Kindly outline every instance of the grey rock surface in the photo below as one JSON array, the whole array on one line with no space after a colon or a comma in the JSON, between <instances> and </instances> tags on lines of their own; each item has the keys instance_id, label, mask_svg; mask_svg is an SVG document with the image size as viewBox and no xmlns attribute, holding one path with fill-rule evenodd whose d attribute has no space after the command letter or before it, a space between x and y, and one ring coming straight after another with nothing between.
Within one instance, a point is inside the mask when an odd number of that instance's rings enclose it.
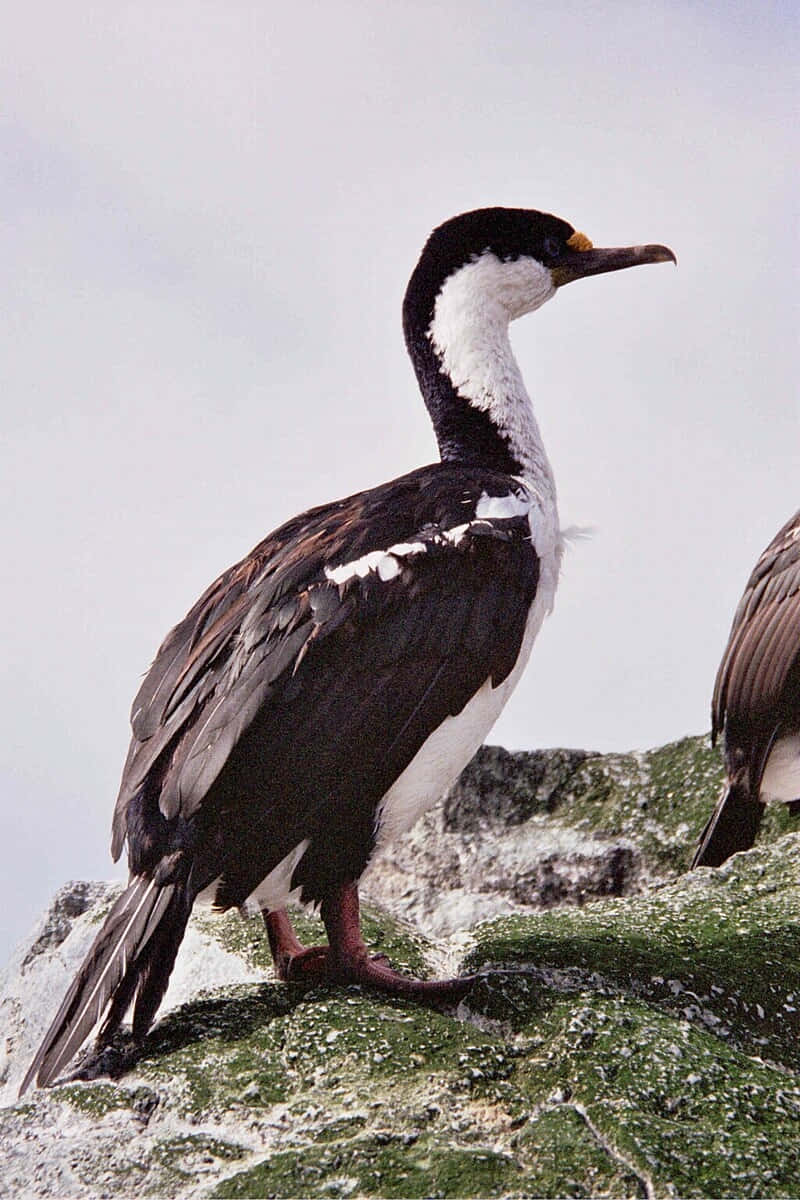
<instances>
[{"instance_id":1,"label":"grey rock surface","mask_svg":"<svg viewBox=\"0 0 800 1200\"><path fill-rule=\"evenodd\" d=\"M89 1050L57 1087L16 1098L17 1086L45 1027L117 890L117 885L67 884L0 977L0 1195L91 1196L794 1196L800 1176L800 842L783 813L770 814L758 846L716 870L682 874L720 783L718 761L703 739L688 739L648 754L604 756L565 751L518 755L484 747L454 790L369 874L364 933L400 967L421 975L455 968L481 975L459 1010L427 1008L350 989L288 987L274 981L259 921L194 914L158 1022L141 1048L123 1030L99 1057ZM300 932L307 941L321 936L312 919L300 916Z\"/></svg>"}]
</instances>

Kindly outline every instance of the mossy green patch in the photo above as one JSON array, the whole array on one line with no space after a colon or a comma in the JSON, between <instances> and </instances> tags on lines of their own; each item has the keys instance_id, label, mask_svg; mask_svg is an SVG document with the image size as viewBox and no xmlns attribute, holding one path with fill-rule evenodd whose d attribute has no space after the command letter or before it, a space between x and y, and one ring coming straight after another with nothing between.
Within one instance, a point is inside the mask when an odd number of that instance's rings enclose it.
<instances>
[{"instance_id":1,"label":"mossy green patch","mask_svg":"<svg viewBox=\"0 0 800 1200\"><path fill-rule=\"evenodd\" d=\"M200 1000L170 1014L150 1035L136 1064L136 1070L147 1078L177 1082L180 1096L179 1109L197 1115L245 1106L250 1109L269 1106L286 1096L287 1080L280 1053L283 1036L283 1018L298 998L297 990L277 985L255 985L224 989L212 999Z\"/></svg>"},{"instance_id":2,"label":"mossy green patch","mask_svg":"<svg viewBox=\"0 0 800 1200\"><path fill-rule=\"evenodd\" d=\"M190 1178L197 1173L198 1165L216 1162L232 1162L245 1156L248 1152L244 1146L204 1133L177 1136L157 1141L149 1153L155 1162L178 1173L186 1178Z\"/></svg>"},{"instance_id":3,"label":"mossy green patch","mask_svg":"<svg viewBox=\"0 0 800 1200\"><path fill-rule=\"evenodd\" d=\"M615 1161L628 1164L641 1180L649 1179L658 1194L666 1194L671 1186L680 1196L791 1196L800 1168L800 1088L781 1070L756 1061L714 1037L649 1006L624 998L584 993L557 1001L539 1024L537 1037L516 1082L538 1103L560 1103L582 1113L602 1145L612 1148Z\"/></svg>"},{"instance_id":4,"label":"mossy green patch","mask_svg":"<svg viewBox=\"0 0 800 1200\"><path fill-rule=\"evenodd\" d=\"M313 1140L319 1143L337 1143L354 1136L363 1129L366 1123L366 1117L360 1114L349 1116L344 1116L325 1123L314 1133Z\"/></svg>"},{"instance_id":5,"label":"mossy green patch","mask_svg":"<svg viewBox=\"0 0 800 1200\"><path fill-rule=\"evenodd\" d=\"M595 976L601 985L648 1000L755 1054L775 1059L793 1070L800 1067L800 888L797 869L800 836L793 834L778 844L735 857L719 871L702 870L642 897L590 904L581 909L564 909L522 917L505 918L478 928L476 944L463 965L469 971L490 963L528 964L539 970L559 972L557 987L581 986Z\"/></svg>"},{"instance_id":6,"label":"mossy green patch","mask_svg":"<svg viewBox=\"0 0 800 1200\"><path fill-rule=\"evenodd\" d=\"M256 970L263 970L266 977L272 970L272 960L263 920L257 916L243 916L237 909L230 909L223 913L215 913L209 909L197 909L193 918L207 936L212 937L227 951L240 957Z\"/></svg>"},{"instance_id":7,"label":"mossy green patch","mask_svg":"<svg viewBox=\"0 0 800 1200\"><path fill-rule=\"evenodd\" d=\"M513 1157L489 1150L442 1146L427 1136L410 1142L401 1138L387 1143L382 1139L362 1137L329 1149L311 1148L299 1153L277 1153L253 1168L226 1179L212 1194L216 1197L321 1197L357 1195L392 1198L441 1197L490 1197L517 1194L522 1171Z\"/></svg>"},{"instance_id":8,"label":"mossy green patch","mask_svg":"<svg viewBox=\"0 0 800 1200\"><path fill-rule=\"evenodd\" d=\"M671 1188L681 1196L791 1196L800 1177L800 972L800 835L731 859L720 871L700 871L643 897L496 921L480 927L465 969L511 963L511 972L488 972L467 999L473 1011L513 1029L528 1042L512 1081L535 1108L572 1107L621 1169L627 1165L642 1186L665 1195Z\"/></svg>"},{"instance_id":9,"label":"mossy green patch","mask_svg":"<svg viewBox=\"0 0 800 1200\"><path fill-rule=\"evenodd\" d=\"M573 1107L563 1104L536 1112L510 1143L523 1169L525 1194L544 1198L581 1197L639 1197L645 1194L644 1182L628 1165L612 1156L592 1131L585 1118Z\"/></svg>"},{"instance_id":10,"label":"mossy green patch","mask_svg":"<svg viewBox=\"0 0 800 1200\"><path fill-rule=\"evenodd\" d=\"M650 871L664 875L671 875L688 867L693 847L718 796L722 780L722 767L719 753L710 747L706 738L691 737L647 753L598 755L587 758L571 779L571 786L557 813L561 819L607 837L625 837L635 842Z\"/></svg>"},{"instance_id":11,"label":"mossy green patch","mask_svg":"<svg viewBox=\"0 0 800 1200\"><path fill-rule=\"evenodd\" d=\"M668 878L689 868L696 843L719 797L724 777L721 751L704 737L688 737L644 753L595 755L587 757L570 776L569 786L558 793L558 802L554 809L560 819L606 836L623 836L635 842L650 870ZM785 832L797 829L797 822L782 804L767 807L758 842L765 845Z\"/></svg>"},{"instance_id":12,"label":"mossy green patch","mask_svg":"<svg viewBox=\"0 0 800 1200\"><path fill-rule=\"evenodd\" d=\"M78 1082L64 1085L53 1090L54 1097L65 1101L73 1108L94 1118L101 1118L114 1110L129 1109L142 1114L150 1113L159 1101L158 1094L151 1089L143 1086L132 1088L101 1082Z\"/></svg>"},{"instance_id":13,"label":"mossy green patch","mask_svg":"<svg viewBox=\"0 0 800 1200\"><path fill-rule=\"evenodd\" d=\"M481 1027L453 1019L453 1013L352 988L261 985L235 988L174 1012L152 1035L137 1068L147 1079L172 1079L173 1105L192 1120L242 1113L249 1121L280 1106L288 1112L296 1144L223 1181L215 1194L222 1196L384 1196L571 1195L788 1196L800 1170L800 1054L800 940L797 869L800 836L790 836L711 871L698 872L639 897L498 920L478 928L464 970L502 963L513 969L484 973L466 1002ZM301 937L315 942L320 932L299 921ZM174 1169L182 1170L178 1142ZM386 948L402 952L402 940Z\"/></svg>"},{"instance_id":14,"label":"mossy green patch","mask_svg":"<svg viewBox=\"0 0 800 1200\"><path fill-rule=\"evenodd\" d=\"M453 1088L477 1092L511 1076L513 1052L497 1045L494 1038L446 1014L399 999L388 1000L355 988L320 988L308 990L280 985L256 985L230 989L218 998L199 1001L169 1015L151 1035L136 1062L136 1071L153 1082L171 1080L172 1104L196 1118L244 1107L249 1111L262 1110L311 1088L326 1093L339 1088L367 1087L369 1081L388 1081L402 1093L417 1086L416 1078L441 1074Z\"/></svg>"}]
</instances>

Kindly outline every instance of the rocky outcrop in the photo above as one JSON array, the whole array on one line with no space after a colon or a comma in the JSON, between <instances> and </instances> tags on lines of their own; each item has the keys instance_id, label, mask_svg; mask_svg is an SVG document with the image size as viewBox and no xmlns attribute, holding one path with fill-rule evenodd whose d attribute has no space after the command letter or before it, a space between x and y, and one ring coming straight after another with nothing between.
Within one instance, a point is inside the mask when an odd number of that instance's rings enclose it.
<instances>
[{"instance_id":1,"label":"rocky outcrop","mask_svg":"<svg viewBox=\"0 0 800 1200\"><path fill-rule=\"evenodd\" d=\"M138 1049L123 1032L99 1058L87 1053L73 1078L16 1102L17 1084L54 1006L115 893L114 885L67 885L0 981L3 1057L0 1061L0 1194L59 1196L786 1196L797 1195L800 1161L800 834L784 833L785 816L772 816L757 848L720 868L681 874L720 782L716 758L698 738L647 754L602 756L560 751L520 756L485 747L452 794L413 831L393 861L371 870L364 932L395 964L422 974L457 968L480 978L458 1010L425 1008L348 989L287 987L273 982L259 922L199 912L193 917L158 1024ZM300 918L304 938L320 937L310 918ZM387 912L388 905L415 919L415 929Z\"/></svg>"},{"instance_id":2,"label":"rocky outcrop","mask_svg":"<svg viewBox=\"0 0 800 1200\"><path fill-rule=\"evenodd\" d=\"M498 747L483 746L446 799L427 813L399 846L390 847L376 859L364 878L365 889L377 901L432 936L467 928L494 915L537 910L609 896L632 895L675 877L688 868L697 838L719 794L722 781L721 761L704 738L689 738L649 752L605 755L563 749L512 753ZM771 809L765 819L762 840L768 841L794 826L784 809Z\"/></svg>"}]
</instances>

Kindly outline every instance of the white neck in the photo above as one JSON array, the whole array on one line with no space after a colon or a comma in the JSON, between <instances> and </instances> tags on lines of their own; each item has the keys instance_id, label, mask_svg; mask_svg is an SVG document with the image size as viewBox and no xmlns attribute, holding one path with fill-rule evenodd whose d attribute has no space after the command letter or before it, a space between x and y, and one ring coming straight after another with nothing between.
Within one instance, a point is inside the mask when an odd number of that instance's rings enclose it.
<instances>
[{"instance_id":1,"label":"white neck","mask_svg":"<svg viewBox=\"0 0 800 1200\"><path fill-rule=\"evenodd\" d=\"M549 271L530 258L504 262L487 252L458 270L447 279L437 297L428 336L440 362L442 372L448 375L457 394L473 407L486 413L508 442L527 479L542 494L555 501L555 483L530 400L510 344L508 328L511 319L537 308L556 292Z\"/></svg>"}]
</instances>

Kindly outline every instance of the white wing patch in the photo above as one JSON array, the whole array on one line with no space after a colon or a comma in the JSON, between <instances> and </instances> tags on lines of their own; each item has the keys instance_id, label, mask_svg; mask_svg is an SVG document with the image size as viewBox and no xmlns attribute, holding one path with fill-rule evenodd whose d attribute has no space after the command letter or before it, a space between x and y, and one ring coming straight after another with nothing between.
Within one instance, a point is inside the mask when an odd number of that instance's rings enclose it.
<instances>
[{"instance_id":1,"label":"white wing patch","mask_svg":"<svg viewBox=\"0 0 800 1200\"><path fill-rule=\"evenodd\" d=\"M399 559L426 551L426 545L422 542L411 542L409 543L398 543L385 550L371 551L357 559L333 568L325 567L325 578L338 585L342 585L353 577L364 578L373 570L382 581L390 580L398 575L401 569Z\"/></svg>"},{"instance_id":2,"label":"white wing patch","mask_svg":"<svg viewBox=\"0 0 800 1200\"><path fill-rule=\"evenodd\" d=\"M380 563L387 558L387 551L379 550L368 553L360 558L333 568L325 567L325 575L330 581L340 585L354 577L363 578L372 570L377 571Z\"/></svg>"},{"instance_id":3,"label":"white wing patch","mask_svg":"<svg viewBox=\"0 0 800 1200\"><path fill-rule=\"evenodd\" d=\"M400 543L396 544L389 549L388 553L396 557L402 557L420 553L426 551L426 544L420 541L406 543Z\"/></svg>"},{"instance_id":4,"label":"white wing patch","mask_svg":"<svg viewBox=\"0 0 800 1200\"><path fill-rule=\"evenodd\" d=\"M371 551L354 560L331 567L325 567L325 577L339 587L354 578L365 578L372 571L384 582L394 579L401 572L401 559L425 553L430 545L449 545L457 547L475 523L497 519L509 519L530 515L531 497L523 483L521 491L499 496L490 496L484 492L477 503L473 520L436 532L425 541L398 542L385 550Z\"/></svg>"},{"instance_id":5,"label":"white wing patch","mask_svg":"<svg viewBox=\"0 0 800 1200\"><path fill-rule=\"evenodd\" d=\"M439 539L454 546L458 546L474 522L467 522L454 527L449 530L443 531Z\"/></svg>"},{"instance_id":6,"label":"white wing patch","mask_svg":"<svg viewBox=\"0 0 800 1200\"><path fill-rule=\"evenodd\" d=\"M528 516L531 506L530 496L524 493L512 493L502 496L490 496L484 492L478 501L475 513L477 519L508 519L523 516Z\"/></svg>"}]
</instances>

